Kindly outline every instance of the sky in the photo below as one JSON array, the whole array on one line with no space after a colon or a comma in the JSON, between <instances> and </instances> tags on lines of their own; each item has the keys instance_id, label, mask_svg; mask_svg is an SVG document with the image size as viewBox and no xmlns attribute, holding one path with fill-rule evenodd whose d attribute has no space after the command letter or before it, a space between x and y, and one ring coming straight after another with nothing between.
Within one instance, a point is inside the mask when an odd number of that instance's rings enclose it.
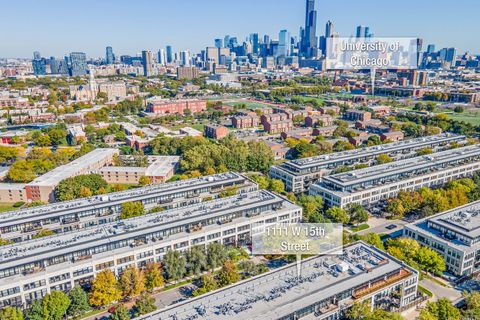
<instances>
[{"instance_id":1,"label":"sky","mask_svg":"<svg viewBox=\"0 0 480 320\"><path fill-rule=\"evenodd\" d=\"M277 39L279 30L286 29L296 36L305 19L305 0L107 0L0 0L0 57L31 58L34 51L40 51L43 56L61 56L73 51L83 51L90 57L104 57L106 46L112 46L116 55L128 54L134 55L146 49L155 51L172 44L174 51L187 50L198 52L207 46L213 46L214 40L228 34L243 40L249 33L269 34L273 39ZM425 44L434 43L438 49L444 47L457 47L461 52L480 53L480 21L477 16L480 11L480 0L316 0L317 36L324 33L326 20L332 20L335 25L335 31L346 37L354 34L357 25L367 25L377 37L419 37L424 39Z\"/></svg>"}]
</instances>

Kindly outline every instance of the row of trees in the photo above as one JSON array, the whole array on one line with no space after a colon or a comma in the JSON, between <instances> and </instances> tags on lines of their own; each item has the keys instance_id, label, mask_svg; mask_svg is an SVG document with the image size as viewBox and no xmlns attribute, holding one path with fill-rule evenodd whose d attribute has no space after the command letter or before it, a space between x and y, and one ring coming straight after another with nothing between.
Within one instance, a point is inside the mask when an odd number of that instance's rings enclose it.
<instances>
[{"instance_id":1,"label":"row of trees","mask_svg":"<svg viewBox=\"0 0 480 320\"><path fill-rule=\"evenodd\" d=\"M480 199L480 174L476 173L472 179L466 178L449 182L444 187L436 189L431 189L427 187L423 187L417 191L400 191L396 198L389 199L386 209L387 213L396 218L400 218L406 215L416 215L421 217L425 217L469 203Z\"/></svg>"},{"instance_id":2,"label":"row of trees","mask_svg":"<svg viewBox=\"0 0 480 320\"><path fill-rule=\"evenodd\" d=\"M461 320L480 319L480 292L476 291L472 291L472 292L464 294L465 302L465 306L461 309L456 308L449 300L445 298L441 298L435 302L428 302L425 308L421 311L418 320Z\"/></svg>"},{"instance_id":3,"label":"row of trees","mask_svg":"<svg viewBox=\"0 0 480 320\"><path fill-rule=\"evenodd\" d=\"M84 175L80 175L62 180L55 189L55 195L57 200L61 201L72 200L74 199L107 193L108 189L108 183L98 174L86 174Z\"/></svg>"},{"instance_id":4,"label":"row of trees","mask_svg":"<svg viewBox=\"0 0 480 320\"><path fill-rule=\"evenodd\" d=\"M163 136L159 136L150 143L150 150L153 154L176 155L182 156L181 165L181 169L186 172L198 171L203 174L213 174L219 172L224 172L229 170L238 171L258 171L266 173L274 162L274 157L270 148L263 142L252 141L247 143L230 136L223 139L218 142L199 137L174 138Z\"/></svg>"}]
</instances>

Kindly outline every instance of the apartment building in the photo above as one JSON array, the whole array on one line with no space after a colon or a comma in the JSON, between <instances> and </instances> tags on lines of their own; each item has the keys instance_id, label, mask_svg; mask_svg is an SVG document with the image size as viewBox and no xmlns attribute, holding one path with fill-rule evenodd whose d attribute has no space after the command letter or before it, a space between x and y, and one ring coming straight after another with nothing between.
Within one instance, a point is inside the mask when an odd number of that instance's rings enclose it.
<instances>
[{"instance_id":1,"label":"apartment building","mask_svg":"<svg viewBox=\"0 0 480 320\"><path fill-rule=\"evenodd\" d=\"M458 208L446 211L417 221L404 227L403 235L417 240L420 244L431 248L444 257L446 263L447 271L458 276L466 276L471 275L480 271L480 200Z\"/></svg>"},{"instance_id":2,"label":"apartment building","mask_svg":"<svg viewBox=\"0 0 480 320\"><path fill-rule=\"evenodd\" d=\"M219 242L225 245L234 244L240 246L249 244L252 233L256 227L272 223L295 223L301 220L302 209L287 200L264 190L219 199L184 207L101 225L0 247L0 308L7 305L24 306L54 290L69 291L74 285L85 285L90 283L97 273L108 268L118 275L129 266L143 267L150 262L156 261L160 262L168 250L185 250L195 245L207 245L213 242Z\"/></svg>"},{"instance_id":3,"label":"apartment building","mask_svg":"<svg viewBox=\"0 0 480 320\"><path fill-rule=\"evenodd\" d=\"M159 206L167 209L181 207L198 203L209 198L218 198L220 193L226 189L233 188L240 194L257 190L257 185L247 178L236 173L228 172L226 173L154 185L112 193L104 195L22 209L6 212L0 216L0 237L18 242L28 240L41 229L48 229L57 233L61 233L107 223L117 220L123 203L139 201L143 204L146 210Z\"/></svg>"},{"instance_id":4,"label":"apartment building","mask_svg":"<svg viewBox=\"0 0 480 320\"><path fill-rule=\"evenodd\" d=\"M54 189L63 180L74 176L91 173L113 162L114 155L118 155L119 153L118 149L108 148L98 148L100 149L95 149L87 154L69 163L58 167L35 179L26 185L25 187L27 198L32 201L53 202L55 201Z\"/></svg>"},{"instance_id":5,"label":"apartment building","mask_svg":"<svg viewBox=\"0 0 480 320\"><path fill-rule=\"evenodd\" d=\"M193 114L201 112L206 110L206 100L171 100L152 98L147 100L147 112L157 115L179 114L183 115L186 109Z\"/></svg>"},{"instance_id":6,"label":"apartment building","mask_svg":"<svg viewBox=\"0 0 480 320\"><path fill-rule=\"evenodd\" d=\"M146 315L141 316L139 320L184 319L204 318L212 320L223 320L230 319L287 320L306 319L333 320L345 318L347 310L356 302L369 301L372 308L381 308L395 311L404 309L417 299L418 271L380 250L362 242L358 242L345 247L342 256L318 256L303 260L300 266L300 275L297 277L297 265L294 263L200 296L196 298L184 301Z\"/></svg>"},{"instance_id":7,"label":"apartment building","mask_svg":"<svg viewBox=\"0 0 480 320\"><path fill-rule=\"evenodd\" d=\"M297 193L306 191L311 184L338 167L364 163L370 164L374 162L377 156L381 154L386 154L396 160L410 158L416 156L416 152L424 148L429 148L433 151L439 151L447 149L452 142L461 143L465 143L466 136L444 133L442 134L390 143L376 146L347 151L307 158L290 161L284 163L270 168L270 177L283 180L287 191ZM334 127L328 127L331 132Z\"/></svg>"},{"instance_id":8,"label":"apartment building","mask_svg":"<svg viewBox=\"0 0 480 320\"><path fill-rule=\"evenodd\" d=\"M402 190L411 191L426 187L438 187L450 181L471 176L480 169L480 145L473 145L460 148L452 149L428 155L412 158L375 166L373 171L371 167L323 177L309 188L309 194L321 196L324 200L326 205L346 208L349 204L356 203L365 206L373 205L383 200L394 197Z\"/></svg>"}]
</instances>

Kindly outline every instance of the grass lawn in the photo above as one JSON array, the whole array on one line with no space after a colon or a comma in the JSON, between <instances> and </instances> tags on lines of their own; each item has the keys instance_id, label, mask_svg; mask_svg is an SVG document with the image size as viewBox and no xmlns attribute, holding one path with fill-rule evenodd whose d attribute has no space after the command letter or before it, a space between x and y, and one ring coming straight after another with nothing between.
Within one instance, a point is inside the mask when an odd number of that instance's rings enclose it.
<instances>
[{"instance_id":1,"label":"grass lawn","mask_svg":"<svg viewBox=\"0 0 480 320\"><path fill-rule=\"evenodd\" d=\"M353 232L356 232L370 228L371 227L367 224L365 223L351 228L349 229Z\"/></svg>"},{"instance_id":2,"label":"grass lawn","mask_svg":"<svg viewBox=\"0 0 480 320\"><path fill-rule=\"evenodd\" d=\"M189 126L192 127L192 128L202 132L204 131L205 124L194 124Z\"/></svg>"},{"instance_id":3,"label":"grass lawn","mask_svg":"<svg viewBox=\"0 0 480 320\"><path fill-rule=\"evenodd\" d=\"M419 285L418 286L418 291L426 295L431 298L432 296L433 298L433 293L428 290L425 288Z\"/></svg>"},{"instance_id":4,"label":"grass lawn","mask_svg":"<svg viewBox=\"0 0 480 320\"><path fill-rule=\"evenodd\" d=\"M13 208L13 203L0 203L0 212L11 211L9 210L19 209L14 207Z\"/></svg>"},{"instance_id":5,"label":"grass lawn","mask_svg":"<svg viewBox=\"0 0 480 320\"><path fill-rule=\"evenodd\" d=\"M245 105L247 109L248 108L258 109L259 108L271 107L270 105L258 102L248 101L241 101L233 100L231 101L226 101L225 100L224 105L230 106Z\"/></svg>"},{"instance_id":6,"label":"grass lawn","mask_svg":"<svg viewBox=\"0 0 480 320\"><path fill-rule=\"evenodd\" d=\"M461 113L449 113L448 115L449 119L455 120L458 121L463 121L467 123L469 123L473 125L480 125L480 110L466 110L465 112Z\"/></svg>"}]
</instances>

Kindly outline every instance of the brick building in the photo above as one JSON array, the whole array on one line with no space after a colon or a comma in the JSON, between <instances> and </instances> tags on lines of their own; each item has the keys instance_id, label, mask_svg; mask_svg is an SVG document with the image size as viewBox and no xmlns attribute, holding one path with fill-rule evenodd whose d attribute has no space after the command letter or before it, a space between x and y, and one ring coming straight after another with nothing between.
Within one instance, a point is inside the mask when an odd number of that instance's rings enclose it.
<instances>
[{"instance_id":1,"label":"brick building","mask_svg":"<svg viewBox=\"0 0 480 320\"><path fill-rule=\"evenodd\" d=\"M221 139L229 135L229 131L225 126L217 125L206 125L204 128L204 133L205 137L215 139Z\"/></svg>"},{"instance_id":2,"label":"brick building","mask_svg":"<svg viewBox=\"0 0 480 320\"><path fill-rule=\"evenodd\" d=\"M156 99L152 99L147 101L147 112L152 113L157 115L178 114L183 115L187 108L192 114L204 111L207 109L206 102L205 100L174 100Z\"/></svg>"}]
</instances>

